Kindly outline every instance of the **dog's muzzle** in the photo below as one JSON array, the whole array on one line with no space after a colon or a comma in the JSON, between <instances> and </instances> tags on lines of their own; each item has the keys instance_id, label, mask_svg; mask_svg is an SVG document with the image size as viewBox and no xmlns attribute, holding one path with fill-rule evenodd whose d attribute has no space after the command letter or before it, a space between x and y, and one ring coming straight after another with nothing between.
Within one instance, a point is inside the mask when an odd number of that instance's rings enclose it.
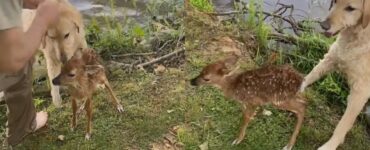
<instances>
[{"instance_id":1,"label":"dog's muzzle","mask_svg":"<svg viewBox=\"0 0 370 150\"><path fill-rule=\"evenodd\" d=\"M198 86L197 79L198 78L195 78L191 80L190 83L192 86Z\"/></svg>"},{"instance_id":2,"label":"dog's muzzle","mask_svg":"<svg viewBox=\"0 0 370 150\"><path fill-rule=\"evenodd\" d=\"M58 76L52 80L53 85L61 85L60 78L60 76Z\"/></svg>"},{"instance_id":3,"label":"dog's muzzle","mask_svg":"<svg viewBox=\"0 0 370 150\"><path fill-rule=\"evenodd\" d=\"M331 27L331 26L328 20L324 20L326 21L320 22L320 24L321 28L326 31L330 29Z\"/></svg>"}]
</instances>

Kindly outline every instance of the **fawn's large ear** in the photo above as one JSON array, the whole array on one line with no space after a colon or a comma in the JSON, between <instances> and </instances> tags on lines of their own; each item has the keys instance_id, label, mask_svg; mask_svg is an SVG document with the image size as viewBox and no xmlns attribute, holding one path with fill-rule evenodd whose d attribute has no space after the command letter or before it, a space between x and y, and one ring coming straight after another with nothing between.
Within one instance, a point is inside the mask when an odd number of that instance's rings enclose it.
<instances>
[{"instance_id":1,"label":"fawn's large ear","mask_svg":"<svg viewBox=\"0 0 370 150\"><path fill-rule=\"evenodd\" d=\"M237 54L232 54L231 56L227 57L224 61L224 63L227 69L229 69L229 70L235 67L235 65L238 61L239 60L239 56L235 55Z\"/></svg>"},{"instance_id":2,"label":"fawn's large ear","mask_svg":"<svg viewBox=\"0 0 370 150\"><path fill-rule=\"evenodd\" d=\"M232 72L236 67L236 63L238 62L239 58L240 57L235 54L232 54L232 55L223 60L223 62L226 68L225 68L222 70L223 74L230 74L230 72Z\"/></svg>"},{"instance_id":3,"label":"fawn's large ear","mask_svg":"<svg viewBox=\"0 0 370 150\"><path fill-rule=\"evenodd\" d=\"M84 68L85 72L90 75L96 74L97 73L101 71L104 71L104 67L101 65L85 65Z\"/></svg>"},{"instance_id":4,"label":"fawn's large ear","mask_svg":"<svg viewBox=\"0 0 370 150\"><path fill-rule=\"evenodd\" d=\"M367 27L370 21L370 0L363 0L363 7L362 22L362 27L365 28Z\"/></svg>"}]
</instances>

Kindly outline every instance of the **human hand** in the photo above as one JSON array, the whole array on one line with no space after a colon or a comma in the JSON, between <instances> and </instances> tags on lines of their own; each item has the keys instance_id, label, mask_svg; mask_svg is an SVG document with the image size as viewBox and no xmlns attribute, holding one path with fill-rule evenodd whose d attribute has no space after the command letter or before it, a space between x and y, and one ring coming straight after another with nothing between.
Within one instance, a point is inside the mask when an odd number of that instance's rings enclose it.
<instances>
[{"instance_id":1,"label":"human hand","mask_svg":"<svg viewBox=\"0 0 370 150\"><path fill-rule=\"evenodd\" d=\"M58 21L60 13L60 9L59 4L56 0L45 0L39 4L37 8L37 15L45 21L46 25L49 26L54 24Z\"/></svg>"},{"instance_id":2,"label":"human hand","mask_svg":"<svg viewBox=\"0 0 370 150\"><path fill-rule=\"evenodd\" d=\"M23 7L29 9L36 9L38 6L40 4L46 0L24 0L23 3Z\"/></svg>"}]
</instances>

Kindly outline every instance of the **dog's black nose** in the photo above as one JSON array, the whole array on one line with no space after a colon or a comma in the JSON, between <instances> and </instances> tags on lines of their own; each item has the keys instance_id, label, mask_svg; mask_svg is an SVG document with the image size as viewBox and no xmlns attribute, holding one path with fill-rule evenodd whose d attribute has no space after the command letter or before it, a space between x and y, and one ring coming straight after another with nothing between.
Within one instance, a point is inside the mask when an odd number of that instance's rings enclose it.
<instances>
[{"instance_id":1,"label":"dog's black nose","mask_svg":"<svg viewBox=\"0 0 370 150\"><path fill-rule=\"evenodd\" d=\"M324 20L326 21L320 22L320 27L321 25L322 29L327 30L329 30L331 26L330 25L329 21L328 20Z\"/></svg>"},{"instance_id":2,"label":"dog's black nose","mask_svg":"<svg viewBox=\"0 0 370 150\"><path fill-rule=\"evenodd\" d=\"M197 78L195 78L191 80L190 83L192 86L197 86L198 85L197 82Z\"/></svg>"},{"instance_id":3,"label":"dog's black nose","mask_svg":"<svg viewBox=\"0 0 370 150\"><path fill-rule=\"evenodd\" d=\"M55 78L52 80L53 85L60 85L61 84L60 81L59 76Z\"/></svg>"}]
</instances>

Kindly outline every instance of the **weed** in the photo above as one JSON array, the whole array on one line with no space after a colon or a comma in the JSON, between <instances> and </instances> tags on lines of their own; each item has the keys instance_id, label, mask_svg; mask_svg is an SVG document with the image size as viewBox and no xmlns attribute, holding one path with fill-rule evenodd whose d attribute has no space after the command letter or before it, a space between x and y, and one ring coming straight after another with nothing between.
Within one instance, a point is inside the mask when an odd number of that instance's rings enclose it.
<instances>
[{"instance_id":1,"label":"weed","mask_svg":"<svg viewBox=\"0 0 370 150\"><path fill-rule=\"evenodd\" d=\"M210 0L190 0L190 4L195 7L199 10L205 12L213 12L214 9L212 4L211 4Z\"/></svg>"}]
</instances>

